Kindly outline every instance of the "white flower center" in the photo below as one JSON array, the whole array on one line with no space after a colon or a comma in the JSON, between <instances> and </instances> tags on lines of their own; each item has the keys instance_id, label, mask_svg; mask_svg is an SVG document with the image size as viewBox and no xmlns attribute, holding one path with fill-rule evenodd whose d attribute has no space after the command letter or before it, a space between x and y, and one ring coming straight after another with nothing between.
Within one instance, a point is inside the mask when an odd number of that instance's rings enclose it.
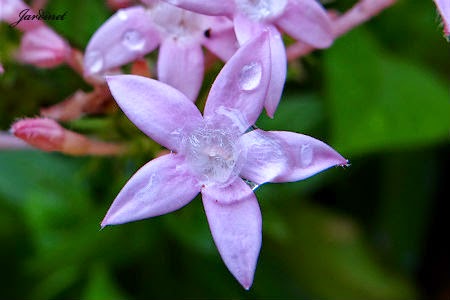
<instances>
[{"instance_id":1,"label":"white flower center","mask_svg":"<svg viewBox=\"0 0 450 300\"><path fill-rule=\"evenodd\" d=\"M187 162L191 169L198 177L203 184L225 184L234 177L238 175L240 167L240 150L238 146L238 137L223 129L214 129L206 127L196 130L183 141L183 153L186 157Z\"/></svg>"},{"instance_id":2,"label":"white flower center","mask_svg":"<svg viewBox=\"0 0 450 300\"><path fill-rule=\"evenodd\" d=\"M205 30L204 27L204 23L201 15L179 8L161 1L149 9L152 21L158 26L161 32L165 35L171 36L175 38L182 38L196 36L201 36Z\"/></svg>"},{"instance_id":3,"label":"white flower center","mask_svg":"<svg viewBox=\"0 0 450 300\"><path fill-rule=\"evenodd\" d=\"M236 5L240 12L250 18L250 19L258 21L274 19L275 18L282 14L284 10L288 0L235 0Z\"/></svg>"}]
</instances>

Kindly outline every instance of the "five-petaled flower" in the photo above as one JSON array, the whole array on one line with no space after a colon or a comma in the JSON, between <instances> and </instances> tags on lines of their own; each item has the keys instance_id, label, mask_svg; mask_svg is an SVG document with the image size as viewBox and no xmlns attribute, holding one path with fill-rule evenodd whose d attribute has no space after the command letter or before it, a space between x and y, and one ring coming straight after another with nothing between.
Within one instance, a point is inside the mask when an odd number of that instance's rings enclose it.
<instances>
[{"instance_id":1,"label":"five-petaled flower","mask_svg":"<svg viewBox=\"0 0 450 300\"><path fill-rule=\"evenodd\" d=\"M213 238L225 265L246 290L251 286L261 245L262 233L262 222L260 209L255 195L245 179L259 185L268 182L286 182L302 180L332 166L347 164L347 160L326 144L311 137L291 132L277 131L266 132L252 127L262 110L270 82L271 55L270 50L270 32L264 31L260 35L244 44L225 65L213 84L202 116L196 106L183 94L166 84L150 79L133 75L120 75L107 77L107 82L115 99L129 119L151 138L172 151L172 153L154 159L138 170L118 194L100 226L119 224L169 213L186 205L200 192Z\"/></svg>"},{"instance_id":2,"label":"five-petaled flower","mask_svg":"<svg viewBox=\"0 0 450 300\"><path fill-rule=\"evenodd\" d=\"M204 70L204 61L202 45L225 61L229 59L237 49L237 43L231 23L226 17L212 17L191 12L157 0L144 0L145 6L135 6L119 10L96 31L87 46L84 61L85 75L101 74L113 68L124 65L144 56L160 46L157 64L157 74L159 80L176 88L182 92L194 102L202 85Z\"/></svg>"},{"instance_id":3,"label":"five-petaled flower","mask_svg":"<svg viewBox=\"0 0 450 300\"><path fill-rule=\"evenodd\" d=\"M286 77L286 57L285 48L278 28L300 41L318 48L325 48L330 46L334 39L331 20L324 8L315 0L229 0L213 1L191 0L164 0L179 7L208 15L219 16L226 16L233 20L235 32L238 40L241 44L265 30L270 30L271 68L271 81L268 95L264 104L267 114L273 118L280 99Z\"/></svg>"}]
</instances>

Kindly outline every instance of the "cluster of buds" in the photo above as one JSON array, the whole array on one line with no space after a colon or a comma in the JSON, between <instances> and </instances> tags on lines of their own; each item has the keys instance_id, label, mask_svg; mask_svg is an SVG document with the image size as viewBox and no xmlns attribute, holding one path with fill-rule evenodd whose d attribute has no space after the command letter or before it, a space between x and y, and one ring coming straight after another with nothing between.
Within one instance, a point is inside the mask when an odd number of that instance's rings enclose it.
<instances>
[{"instance_id":1,"label":"cluster of buds","mask_svg":"<svg viewBox=\"0 0 450 300\"><path fill-rule=\"evenodd\" d=\"M20 0L0 0L0 20L24 32L16 59L43 69L67 64L94 88L91 92L78 91L60 103L41 110L40 117L22 119L14 123L10 131L17 139L1 133L0 144L3 148L22 148L26 145L18 139L44 151L55 151L71 155L121 155L130 149L124 145L100 141L66 129L58 123L75 120L86 114L104 111L113 98L131 121L152 139L171 151L151 161L140 169L121 190L102 222L101 227L162 215L181 208L201 192L211 232L224 263L241 285L248 290L251 286L261 245L261 212L253 190L262 184L302 180L333 166L347 166L347 160L325 143L300 133L259 130L254 124L264 109L270 117L274 117L282 94L286 77L287 63L312 51L329 47L336 38L393 4L394 0L362 0L344 14L331 13L315 0L232 0L210 1L186 0L142 0L138 6L131 1L107 1L108 5L118 11L94 33L84 52L74 49ZM211 57L226 62L209 91L203 116L195 104ZM145 56L159 47L156 70L151 70ZM435 0L440 8L448 31L445 1ZM296 41L286 48L283 41L284 33ZM131 74L123 75L121 67L131 63Z\"/></svg>"}]
</instances>

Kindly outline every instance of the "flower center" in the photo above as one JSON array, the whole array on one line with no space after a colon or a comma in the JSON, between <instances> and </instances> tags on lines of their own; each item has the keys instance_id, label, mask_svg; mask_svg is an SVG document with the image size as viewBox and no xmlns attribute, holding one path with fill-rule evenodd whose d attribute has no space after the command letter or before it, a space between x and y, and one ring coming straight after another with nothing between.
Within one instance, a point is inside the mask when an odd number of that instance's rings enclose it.
<instances>
[{"instance_id":1,"label":"flower center","mask_svg":"<svg viewBox=\"0 0 450 300\"><path fill-rule=\"evenodd\" d=\"M288 0L236 0L236 5L242 14L243 14L250 18L250 19L258 21L272 19L278 17L284 10Z\"/></svg>"},{"instance_id":2,"label":"flower center","mask_svg":"<svg viewBox=\"0 0 450 300\"><path fill-rule=\"evenodd\" d=\"M238 137L231 134L227 130L221 129L213 129L205 127L194 131L191 135L184 139L184 151L188 164L192 170L204 184L225 184L231 179L239 173L239 165L238 161L240 157L240 151L237 145Z\"/></svg>"},{"instance_id":3,"label":"flower center","mask_svg":"<svg viewBox=\"0 0 450 300\"><path fill-rule=\"evenodd\" d=\"M177 38L184 38L197 35L201 36L204 32L202 20L200 15L177 7L163 2L162 1L150 8L150 13L152 20L164 34Z\"/></svg>"}]
</instances>

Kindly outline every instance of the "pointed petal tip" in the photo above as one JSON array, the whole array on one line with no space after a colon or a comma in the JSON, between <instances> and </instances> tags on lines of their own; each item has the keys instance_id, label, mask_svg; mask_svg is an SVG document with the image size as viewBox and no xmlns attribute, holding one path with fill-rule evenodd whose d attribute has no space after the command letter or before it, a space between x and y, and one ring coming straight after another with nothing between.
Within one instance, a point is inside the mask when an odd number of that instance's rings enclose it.
<instances>
[{"instance_id":1,"label":"pointed petal tip","mask_svg":"<svg viewBox=\"0 0 450 300\"><path fill-rule=\"evenodd\" d=\"M246 280L242 282L240 282L240 283L245 290L248 291L249 291L251 287L253 282L251 281L253 280Z\"/></svg>"}]
</instances>

